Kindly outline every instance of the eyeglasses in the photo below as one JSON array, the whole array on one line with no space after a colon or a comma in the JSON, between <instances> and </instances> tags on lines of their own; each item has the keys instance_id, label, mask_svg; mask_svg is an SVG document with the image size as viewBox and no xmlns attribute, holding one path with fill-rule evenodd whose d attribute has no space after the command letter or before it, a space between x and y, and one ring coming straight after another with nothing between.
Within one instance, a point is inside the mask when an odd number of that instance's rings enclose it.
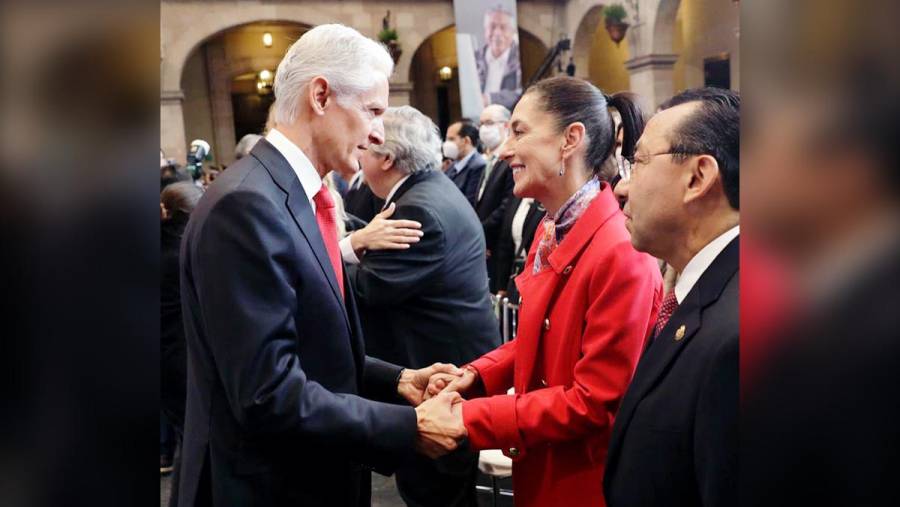
<instances>
[{"instance_id":1,"label":"eyeglasses","mask_svg":"<svg viewBox=\"0 0 900 507\"><path fill-rule=\"evenodd\" d=\"M635 167L639 165L645 165L649 164L651 158L663 155L691 155L695 153L688 153L681 151L670 150L670 151L652 154L646 156L646 159L638 159L633 155L629 157L622 157L619 163L619 173L620 181L628 182L632 177Z\"/></svg>"}]
</instances>

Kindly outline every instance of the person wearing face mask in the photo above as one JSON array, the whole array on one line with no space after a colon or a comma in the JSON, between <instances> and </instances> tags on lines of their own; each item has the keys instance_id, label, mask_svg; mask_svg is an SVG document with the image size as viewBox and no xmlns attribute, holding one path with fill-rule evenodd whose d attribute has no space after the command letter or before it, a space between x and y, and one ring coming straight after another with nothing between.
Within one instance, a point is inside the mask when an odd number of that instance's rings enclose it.
<instances>
[{"instance_id":1,"label":"person wearing face mask","mask_svg":"<svg viewBox=\"0 0 900 507\"><path fill-rule=\"evenodd\" d=\"M477 200L478 186L486 165L485 159L479 152L479 129L469 120L464 120L452 124L448 129L445 143L441 146L445 157L455 160L453 164L447 169L445 173L463 193L474 209Z\"/></svg>"},{"instance_id":2,"label":"person wearing face mask","mask_svg":"<svg viewBox=\"0 0 900 507\"><path fill-rule=\"evenodd\" d=\"M605 505L602 484L604 462L616 413L656 320L662 298L662 280L654 259L632 247L624 217L608 183L599 180L598 171L614 149L614 128L607 108L610 99L588 81L565 76L552 78L533 84L517 104L511 118L512 133L499 154L512 167L516 196L535 198L547 211L537 232L523 271L516 280L522 299L516 338L463 367L461 376L433 374L428 387L428 395L447 389L463 394L462 415L471 449L500 449L513 460L514 494L517 507L556 505L595 507ZM632 124L626 123L625 152L630 154L637 137ZM612 101L617 110L638 108L629 100Z\"/></svg>"},{"instance_id":3,"label":"person wearing face mask","mask_svg":"<svg viewBox=\"0 0 900 507\"><path fill-rule=\"evenodd\" d=\"M494 274L496 270L494 252L507 204L512 196L513 182L512 174L507 163L499 158L498 149L506 139L508 132L508 123L511 111L499 104L492 104L484 109L480 116L479 137L485 149L486 166L479 185L475 210L481 222L485 237L487 264L491 292L495 293L505 287L501 280L497 280Z\"/></svg>"}]
</instances>

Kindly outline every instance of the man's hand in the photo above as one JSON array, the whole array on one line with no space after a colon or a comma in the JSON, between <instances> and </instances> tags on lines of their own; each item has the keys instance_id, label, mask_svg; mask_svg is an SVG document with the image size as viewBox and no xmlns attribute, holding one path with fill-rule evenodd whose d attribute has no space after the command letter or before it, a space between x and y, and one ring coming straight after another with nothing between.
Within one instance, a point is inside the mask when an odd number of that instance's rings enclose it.
<instances>
[{"instance_id":1,"label":"man's hand","mask_svg":"<svg viewBox=\"0 0 900 507\"><path fill-rule=\"evenodd\" d=\"M416 447L417 451L433 459L444 455L456 449L463 438L467 436L467 432L463 422L462 413L462 397L457 393L443 393L423 403L416 408L418 434L416 441Z\"/></svg>"},{"instance_id":2,"label":"man's hand","mask_svg":"<svg viewBox=\"0 0 900 507\"><path fill-rule=\"evenodd\" d=\"M414 407L420 405L424 400L425 391L428 386L430 378L436 374L446 374L457 376L463 372L453 364L436 363L428 367L417 370L404 369L401 374L397 389L398 393Z\"/></svg>"},{"instance_id":3,"label":"man's hand","mask_svg":"<svg viewBox=\"0 0 900 507\"><path fill-rule=\"evenodd\" d=\"M431 376L428 383L424 397L426 400L437 395L443 391L450 392L458 392L464 395L474 384L478 377L477 371L472 368L465 368L460 370L461 374L456 375L444 373L437 373Z\"/></svg>"},{"instance_id":4,"label":"man's hand","mask_svg":"<svg viewBox=\"0 0 900 507\"><path fill-rule=\"evenodd\" d=\"M409 220L389 220L396 208L396 203L391 203L387 208L376 215L369 224L362 229L353 232L350 236L350 242L353 249L358 254L366 250L403 249L408 249L410 245L419 241L423 234L420 222Z\"/></svg>"}]
</instances>

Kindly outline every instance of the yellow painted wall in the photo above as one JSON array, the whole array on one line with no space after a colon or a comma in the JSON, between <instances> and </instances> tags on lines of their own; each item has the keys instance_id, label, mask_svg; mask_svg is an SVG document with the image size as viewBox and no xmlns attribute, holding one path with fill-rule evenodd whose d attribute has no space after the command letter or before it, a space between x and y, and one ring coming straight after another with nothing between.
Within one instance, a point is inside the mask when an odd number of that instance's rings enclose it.
<instances>
[{"instance_id":1,"label":"yellow painted wall","mask_svg":"<svg viewBox=\"0 0 900 507\"><path fill-rule=\"evenodd\" d=\"M685 89L704 86L704 59L714 57L726 53L730 55L731 79L731 89L739 90L739 74L740 68L738 31L739 27L739 5L730 0L682 0L679 6L673 31L673 52L679 55L673 70L673 84L676 93Z\"/></svg>"},{"instance_id":2,"label":"yellow painted wall","mask_svg":"<svg viewBox=\"0 0 900 507\"><path fill-rule=\"evenodd\" d=\"M627 39L620 42L618 46L612 41L605 27L605 19L601 17L593 35L590 51L588 76L591 82L607 93L613 93L630 89L630 76L623 63L630 58Z\"/></svg>"}]
</instances>

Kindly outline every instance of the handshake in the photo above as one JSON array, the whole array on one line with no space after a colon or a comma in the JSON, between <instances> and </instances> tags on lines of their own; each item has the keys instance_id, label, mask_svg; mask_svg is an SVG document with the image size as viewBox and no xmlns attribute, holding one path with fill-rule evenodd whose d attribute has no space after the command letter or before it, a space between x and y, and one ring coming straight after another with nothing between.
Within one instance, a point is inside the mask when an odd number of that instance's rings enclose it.
<instances>
[{"instance_id":1,"label":"handshake","mask_svg":"<svg viewBox=\"0 0 900 507\"><path fill-rule=\"evenodd\" d=\"M476 375L472 369L461 369L451 364L436 363L429 367L417 370L403 369L397 388L398 393L416 409L418 434L416 442L417 451L431 458L438 458L456 449L467 434L462 415L462 405L463 399L460 392L464 392L474 383Z\"/></svg>"}]
</instances>

